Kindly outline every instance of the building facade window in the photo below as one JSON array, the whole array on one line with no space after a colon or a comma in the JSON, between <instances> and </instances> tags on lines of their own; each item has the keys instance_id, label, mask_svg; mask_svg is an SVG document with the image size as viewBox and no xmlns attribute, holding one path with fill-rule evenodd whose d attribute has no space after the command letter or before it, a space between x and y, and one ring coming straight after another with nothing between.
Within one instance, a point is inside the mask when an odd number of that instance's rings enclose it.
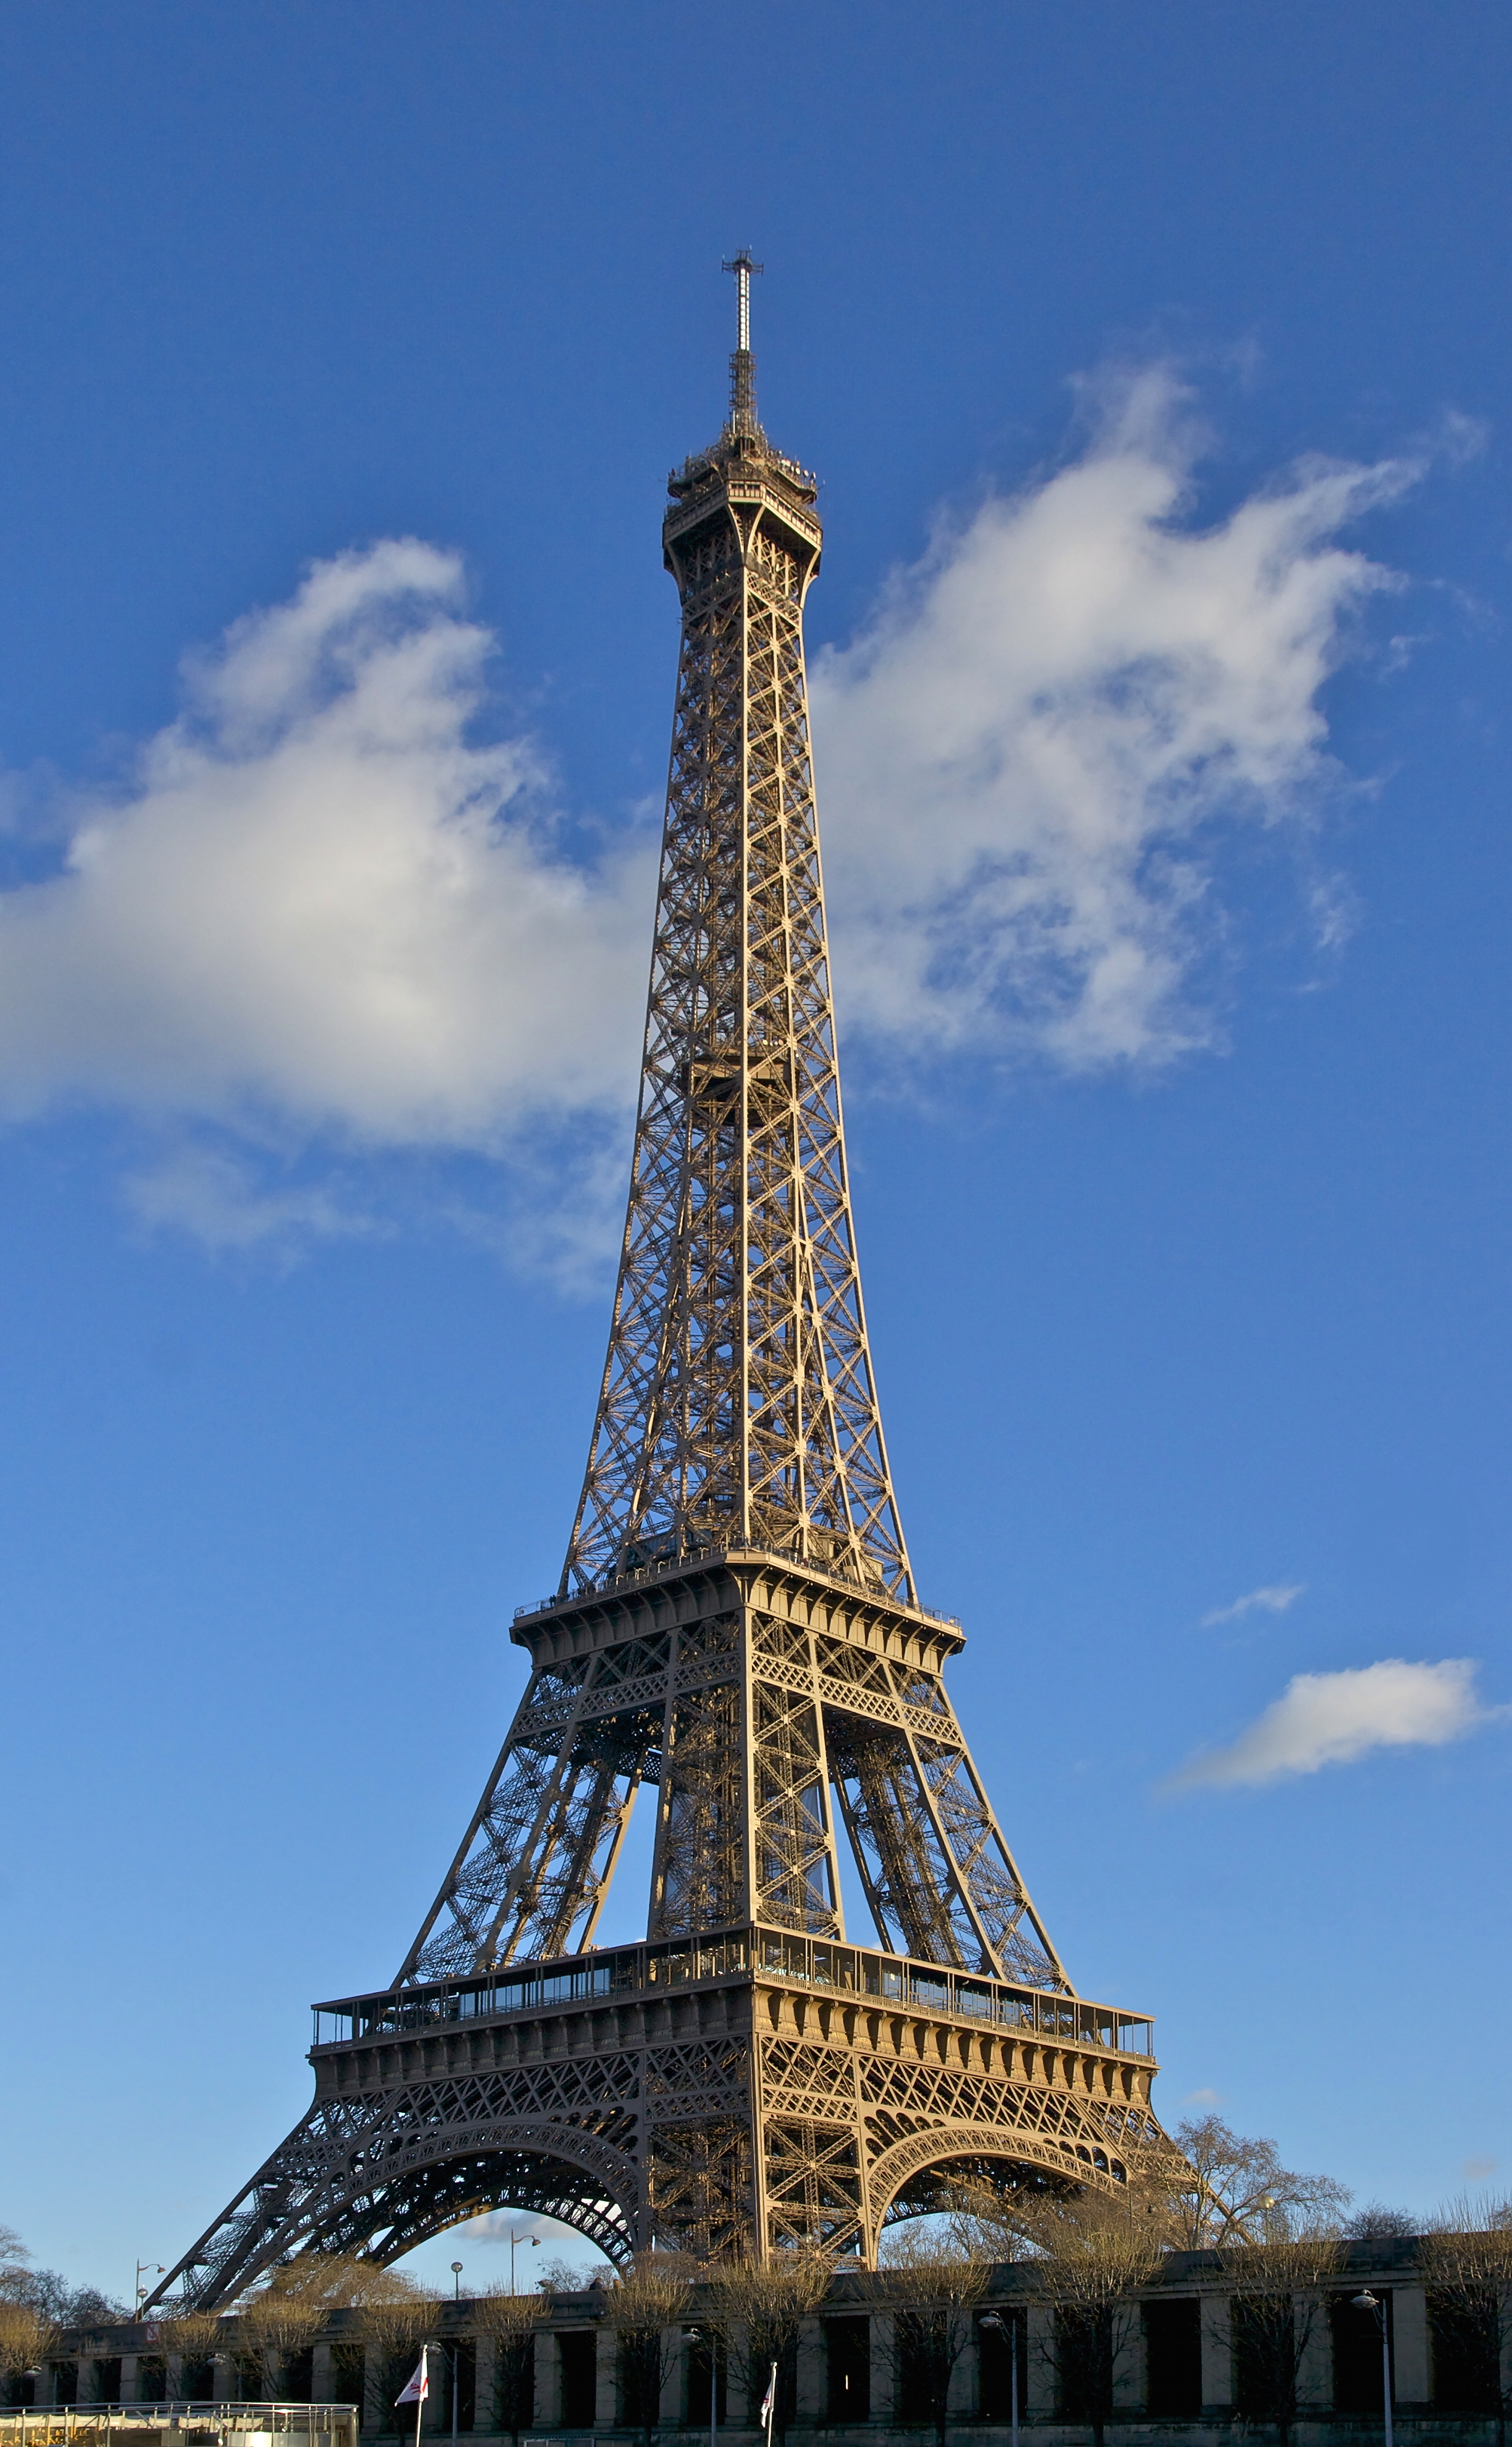
<instances>
[{"instance_id":1,"label":"building facade window","mask_svg":"<svg viewBox=\"0 0 1512 2447\"><path fill-rule=\"evenodd\" d=\"M1149 2417L1186 2419L1200 2418L1202 2406L1200 2305L1197 2298L1144 2303L1143 2311L1146 2356L1146 2409Z\"/></svg>"}]
</instances>

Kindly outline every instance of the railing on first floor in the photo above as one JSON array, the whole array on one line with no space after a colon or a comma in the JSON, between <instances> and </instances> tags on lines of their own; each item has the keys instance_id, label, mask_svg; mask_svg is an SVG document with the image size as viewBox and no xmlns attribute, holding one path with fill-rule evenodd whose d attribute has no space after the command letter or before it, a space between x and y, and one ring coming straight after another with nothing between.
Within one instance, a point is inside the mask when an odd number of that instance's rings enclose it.
<instances>
[{"instance_id":1,"label":"railing on first floor","mask_svg":"<svg viewBox=\"0 0 1512 2447\"><path fill-rule=\"evenodd\" d=\"M497 2018L641 1994L744 1972L765 1974L888 2004L992 2023L1071 2047L1084 2046L1148 2058L1153 2055L1151 2020L1063 1994L1028 1988L871 1949L815 1940L795 1932L747 1925L695 1941L670 1941L597 1951L547 1963L528 1963L474 1978L421 1984L314 2007L314 2049L361 2043L453 2022Z\"/></svg>"},{"instance_id":2,"label":"railing on first floor","mask_svg":"<svg viewBox=\"0 0 1512 2447\"><path fill-rule=\"evenodd\" d=\"M360 2417L355 2404L282 2402L175 2400L144 2403L17 2407L0 2411L0 2447L111 2447L116 2440L127 2447L253 2447L253 2442L287 2438L290 2447L357 2447Z\"/></svg>"}]
</instances>

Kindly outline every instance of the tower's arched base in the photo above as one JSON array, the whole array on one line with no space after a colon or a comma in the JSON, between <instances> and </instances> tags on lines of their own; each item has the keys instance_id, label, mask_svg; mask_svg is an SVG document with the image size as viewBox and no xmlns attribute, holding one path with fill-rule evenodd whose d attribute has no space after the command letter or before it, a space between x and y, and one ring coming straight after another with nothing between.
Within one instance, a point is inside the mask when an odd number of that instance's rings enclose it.
<instances>
[{"instance_id":1,"label":"tower's arched base","mask_svg":"<svg viewBox=\"0 0 1512 2447\"><path fill-rule=\"evenodd\" d=\"M699 1945L633 1946L482 1981L404 1989L323 2009L312 2110L160 2288L207 2307L225 2304L261 2271L304 2250L340 2250L391 2263L428 2236L482 2210L505 2206L560 2218L618 2262L653 2243L708 2254L818 2244L864 2263L874 2260L883 2225L924 2212L973 2171L1021 2185L1114 2189L1172 2152L1147 2104L1152 2061L1140 2051L1101 2044L1102 2009L787 1933L746 1927Z\"/></svg>"}]
</instances>

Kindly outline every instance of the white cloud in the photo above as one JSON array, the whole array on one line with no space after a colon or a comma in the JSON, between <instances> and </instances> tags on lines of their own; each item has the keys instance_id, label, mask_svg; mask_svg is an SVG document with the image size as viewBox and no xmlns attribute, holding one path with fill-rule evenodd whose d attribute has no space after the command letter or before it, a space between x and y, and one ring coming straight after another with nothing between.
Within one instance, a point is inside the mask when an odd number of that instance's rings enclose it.
<instances>
[{"instance_id":1,"label":"white cloud","mask_svg":"<svg viewBox=\"0 0 1512 2447\"><path fill-rule=\"evenodd\" d=\"M290 602L252 613L185 668L183 713L142 749L124 787L66 801L60 870L0 892L0 1114L18 1121L71 1104L128 1110L174 1150L137 1174L128 1193L139 1217L236 1249L364 1228L362 1202L290 1175L299 1158L465 1150L510 1157L517 1190L501 1210L455 1200L458 1220L529 1264L570 1275L600 1262L620 1194L653 898L653 841L637 827L587 858L565 843L531 740L479 736L493 638L465 616L457 557L402 539L313 565ZM1222 930L1208 845L1227 815L1269 823L1314 807L1331 774L1317 692L1345 649L1351 611L1390 577L1333 540L1343 523L1409 481L1408 466L1303 466L1200 532L1187 523L1195 446L1175 385L1151 373L1128 384L1083 456L1013 498L992 500L891 590L881 615L850 649L819 658L813 687L843 1019L892 1051L1032 1050L1070 1068L1158 1064L1216 1036L1201 964ZM1339 894L1314 878L1318 939L1338 929ZM614 1137L614 1193L604 1195L604 1129Z\"/></svg>"},{"instance_id":2,"label":"white cloud","mask_svg":"<svg viewBox=\"0 0 1512 2447\"><path fill-rule=\"evenodd\" d=\"M1282 1696L1228 1747L1202 1754L1171 1779L1171 1788L1255 1786L1351 1762L1378 1748L1413 1745L1440 1747L1504 1711L1485 1709L1476 1697L1474 1660L1451 1660L1434 1663L1387 1660L1363 1668L1294 1676Z\"/></svg>"},{"instance_id":3,"label":"white cloud","mask_svg":"<svg viewBox=\"0 0 1512 2447\"><path fill-rule=\"evenodd\" d=\"M1335 781L1318 692L1345 651L1356 607L1394 580L1388 571L1333 541L1344 524L1413 481L1417 465L1306 463L1204 530L1186 524L1197 444L1180 389L1156 370L1124 384L1084 457L1011 499L992 499L895 587L877 622L849 648L819 657L814 673L815 723L837 956L847 1017L912 1049L982 1048L1041 1054L1068 1069L1162 1064L1217 1036L1200 970L1223 931L1210 875L1214 835L1223 818L1264 824L1309 814ZM1312 887L1321 939L1337 931L1340 896L1323 882Z\"/></svg>"},{"instance_id":4,"label":"white cloud","mask_svg":"<svg viewBox=\"0 0 1512 2447\"><path fill-rule=\"evenodd\" d=\"M1215 2108L1223 2103L1223 2094L1211 2087L1200 2087L1184 2096L1182 2104Z\"/></svg>"},{"instance_id":5,"label":"white cloud","mask_svg":"<svg viewBox=\"0 0 1512 2447\"><path fill-rule=\"evenodd\" d=\"M216 1252L293 1247L313 1239L365 1237L379 1227L370 1216L346 1203L329 1183L280 1189L268 1188L245 1162L220 1148L191 1143L127 1178L123 1186L128 1207L148 1229L172 1228L185 1232Z\"/></svg>"},{"instance_id":6,"label":"white cloud","mask_svg":"<svg viewBox=\"0 0 1512 2447\"><path fill-rule=\"evenodd\" d=\"M249 616L187 670L185 713L145 748L129 792L78 808L62 874L0 894L0 1107L20 1117L73 1097L221 1121L255 1112L377 1146L496 1146L509 1129L542 1110L603 1108L628 1096L651 904L648 844L638 841L586 871L561 854L539 807L539 768L527 742L473 743L491 636L460 616L461 564L422 542L394 541L315 566L290 603Z\"/></svg>"},{"instance_id":7,"label":"white cloud","mask_svg":"<svg viewBox=\"0 0 1512 2447\"><path fill-rule=\"evenodd\" d=\"M1257 1608L1277 1614L1286 1612L1305 1591L1305 1584L1276 1584L1258 1588L1240 1597L1226 1606L1212 1611L1200 1618L1200 1627L1209 1628L1238 1619Z\"/></svg>"}]
</instances>

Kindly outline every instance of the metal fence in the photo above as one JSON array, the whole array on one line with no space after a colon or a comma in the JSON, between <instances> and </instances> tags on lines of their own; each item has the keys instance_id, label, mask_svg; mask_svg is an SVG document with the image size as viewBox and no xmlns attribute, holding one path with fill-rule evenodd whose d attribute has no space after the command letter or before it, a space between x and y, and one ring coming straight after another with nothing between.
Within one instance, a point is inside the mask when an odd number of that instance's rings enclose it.
<instances>
[{"instance_id":1,"label":"metal fence","mask_svg":"<svg viewBox=\"0 0 1512 2447\"><path fill-rule=\"evenodd\" d=\"M111 2447L118 2440L121 2447L262 2447L278 2438L295 2447L357 2447L360 2417L356 2405L235 2401L175 2401L159 2403L21 2407L0 2411L0 2447Z\"/></svg>"}]
</instances>

